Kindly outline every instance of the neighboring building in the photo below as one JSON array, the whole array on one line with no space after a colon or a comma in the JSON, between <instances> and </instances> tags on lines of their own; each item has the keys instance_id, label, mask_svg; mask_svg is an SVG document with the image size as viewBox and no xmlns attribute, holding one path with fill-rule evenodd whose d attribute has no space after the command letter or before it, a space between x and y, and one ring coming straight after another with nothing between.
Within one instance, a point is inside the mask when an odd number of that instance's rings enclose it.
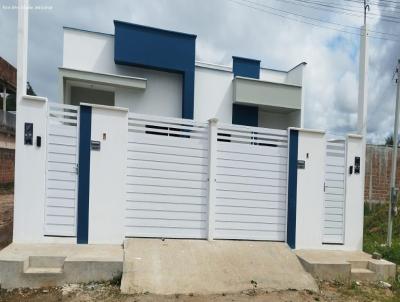
<instances>
[{"instance_id":1,"label":"neighboring building","mask_svg":"<svg viewBox=\"0 0 400 302\"><path fill-rule=\"evenodd\" d=\"M1 57L0 58L0 89L2 106L1 106L0 110L7 111L15 111L15 105L16 83L16 75L17 71L15 67Z\"/></svg>"},{"instance_id":2,"label":"neighboring building","mask_svg":"<svg viewBox=\"0 0 400 302\"><path fill-rule=\"evenodd\" d=\"M290 126L297 127L302 126L303 84L303 71L306 64L301 63L288 71L282 71L263 68L260 61L246 58L234 57L232 66L223 66L195 61L196 36L117 21L115 21L115 34L113 35L68 28L64 28L63 64L59 72L59 94L64 103L77 105L82 102L129 108L130 112L192 119L203 122L215 117L221 122L281 129L286 129Z\"/></svg>"},{"instance_id":3,"label":"neighboring building","mask_svg":"<svg viewBox=\"0 0 400 302\"><path fill-rule=\"evenodd\" d=\"M15 111L16 76L16 68L1 57L0 58L0 101L2 105L0 108L0 189L3 187L7 187L13 184L14 180L14 161L15 139L15 115L6 111Z\"/></svg>"}]
</instances>

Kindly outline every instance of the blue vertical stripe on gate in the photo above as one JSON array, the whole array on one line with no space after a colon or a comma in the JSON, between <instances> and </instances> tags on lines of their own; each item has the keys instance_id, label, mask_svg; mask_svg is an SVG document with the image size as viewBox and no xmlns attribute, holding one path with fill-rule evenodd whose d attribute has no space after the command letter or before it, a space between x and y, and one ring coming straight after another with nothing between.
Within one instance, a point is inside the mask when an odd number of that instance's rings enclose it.
<instances>
[{"instance_id":1,"label":"blue vertical stripe on gate","mask_svg":"<svg viewBox=\"0 0 400 302\"><path fill-rule=\"evenodd\" d=\"M289 156L288 179L288 198L287 221L287 242L289 246L293 249L295 248L296 230L296 219L297 197L297 171L298 149L298 130L291 129L289 132Z\"/></svg>"},{"instance_id":2,"label":"blue vertical stripe on gate","mask_svg":"<svg viewBox=\"0 0 400 302\"><path fill-rule=\"evenodd\" d=\"M89 106L80 105L80 112L79 135L79 163L78 186L78 194L77 217L77 243L82 244L88 244L89 211L89 199L90 177L90 153L91 131L92 108Z\"/></svg>"}]
</instances>

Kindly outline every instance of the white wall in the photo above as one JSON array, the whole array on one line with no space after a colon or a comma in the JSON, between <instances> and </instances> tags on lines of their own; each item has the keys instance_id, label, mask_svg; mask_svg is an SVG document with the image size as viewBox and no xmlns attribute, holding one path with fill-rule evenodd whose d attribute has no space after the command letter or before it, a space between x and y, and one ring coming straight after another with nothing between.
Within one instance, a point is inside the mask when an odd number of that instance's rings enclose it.
<instances>
[{"instance_id":1,"label":"white wall","mask_svg":"<svg viewBox=\"0 0 400 302\"><path fill-rule=\"evenodd\" d=\"M123 231L123 221L126 197L125 193L127 158L128 113L127 111L116 109L112 107L104 108L93 106L92 111L91 139L99 141L101 145L99 151L91 150L90 167L89 217L89 243L95 243L120 244L123 240L124 236ZM105 140L102 134L106 135Z\"/></svg>"},{"instance_id":2,"label":"white wall","mask_svg":"<svg viewBox=\"0 0 400 302\"><path fill-rule=\"evenodd\" d=\"M364 204L363 195L363 182L365 163L365 159L361 156L361 173L349 175L347 171L350 165L354 166L354 157L362 155L362 140L361 136L353 135L348 135L346 143L346 165L344 168L346 172L345 223L344 244L322 244L324 213L324 204L325 196L324 191L325 171L326 149L326 139L323 133L299 129L298 156L298 160L305 160L305 169L298 169L297 180L296 245L296 249L314 249L337 250L347 250L351 251L362 250L363 236L363 208ZM310 155L307 160L307 153Z\"/></svg>"},{"instance_id":3,"label":"white wall","mask_svg":"<svg viewBox=\"0 0 400 302\"><path fill-rule=\"evenodd\" d=\"M258 118L258 123L259 127L263 127L277 129L286 129L289 127L300 127L300 111L286 112L287 113L281 112L273 112L260 108Z\"/></svg>"},{"instance_id":4,"label":"white wall","mask_svg":"<svg viewBox=\"0 0 400 302\"><path fill-rule=\"evenodd\" d=\"M260 80L267 81L275 82L280 83L284 83L286 82L287 72L283 71L275 70L264 68L260 68Z\"/></svg>"},{"instance_id":5,"label":"white wall","mask_svg":"<svg viewBox=\"0 0 400 302\"><path fill-rule=\"evenodd\" d=\"M175 73L171 73L129 66L116 65L114 62L114 35L89 32L65 28L64 31L63 67L73 69L102 73L144 78L147 79L147 86L145 90L130 88L115 87L115 106L124 107L128 108L130 112L176 117L182 117L182 75ZM59 81L61 86L63 81Z\"/></svg>"},{"instance_id":6,"label":"white wall","mask_svg":"<svg viewBox=\"0 0 400 302\"><path fill-rule=\"evenodd\" d=\"M325 134L321 132L303 130L299 130L298 145L298 160L305 160L305 169L297 169L297 201L296 224L296 249L308 248L306 249L320 248L322 244L323 218L325 167L325 155L326 151L325 142Z\"/></svg>"},{"instance_id":7,"label":"white wall","mask_svg":"<svg viewBox=\"0 0 400 302\"><path fill-rule=\"evenodd\" d=\"M194 115L194 119L198 121L206 121L211 118L217 118L220 122L227 123L232 123L233 85L233 74L229 72L221 70L217 70L198 66L196 66L195 81L195 94Z\"/></svg>"},{"instance_id":8,"label":"white wall","mask_svg":"<svg viewBox=\"0 0 400 302\"><path fill-rule=\"evenodd\" d=\"M35 243L43 241L44 225L44 207L46 196L45 184L46 166L46 147L47 125L47 98L24 96L18 105L18 111L16 123L15 176L14 201L14 218L13 241L17 243ZM33 145L24 145L24 123L33 123ZM36 147L36 137L41 135L42 141L41 147Z\"/></svg>"}]
</instances>

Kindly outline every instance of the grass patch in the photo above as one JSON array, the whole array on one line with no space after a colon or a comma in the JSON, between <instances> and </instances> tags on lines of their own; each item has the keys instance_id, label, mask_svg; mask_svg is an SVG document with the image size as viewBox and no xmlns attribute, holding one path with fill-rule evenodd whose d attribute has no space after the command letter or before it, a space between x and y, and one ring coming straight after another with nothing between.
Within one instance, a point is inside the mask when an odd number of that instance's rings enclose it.
<instances>
[{"instance_id":1,"label":"grass patch","mask_svg":"<svg viewBox=\"0 0 400 302\"><path fill-rule=\"evenodd\" d=\"M14 190L14 183L12 182L10 183L0 184L0 194L13 194Z\"/></svg>"},{"instance_id":2,"label":"grass patch","mask_svg":"<svg viewBox=\"0 0 400 302\"><path fill-rule=\"evenodd\" d=\"M383 258L400 265L400 215L394 217L393 226L392 246L390 247L386 246L387 234L388 204L378 204L369 206L365 204L364 213L364 238L363 247L364 251L371 254L377 252L381 254Z\"/></svg>"}]
</instances>

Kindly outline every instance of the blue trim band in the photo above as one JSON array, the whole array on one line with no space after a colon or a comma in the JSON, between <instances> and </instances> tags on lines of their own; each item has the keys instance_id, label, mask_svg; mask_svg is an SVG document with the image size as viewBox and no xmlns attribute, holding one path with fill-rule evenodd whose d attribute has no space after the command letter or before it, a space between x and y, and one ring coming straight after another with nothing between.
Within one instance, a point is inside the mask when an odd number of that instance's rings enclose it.
<instances>
[{"instance_id":1,"label":"blue trim band","mask_svg":"<svg viewBox=\"0 0 400 302\"><path fill-rule=\"evenodd\" d=\"M115 20L114 60L116 64L136 66L169 72L177 73L182 75L182 117L188 119L193 119L194 111L194 88L195 66L195 58L196 36L189 34L159 29Z\"/></svg>"},{"instance_id":2,"label":"blue trim band","mask_svg":"<svg viewBox=\"0 0 400 302\"><path fill-rule=\"evenodd\" d=\"M79 164L78 187L77 223L77 244L88 244L89 213L89 199L90 177L90 153L91 131L92 107L80 105L79 142Z\"/></svg>"},{"instance_id":3,"label":"blue trim band","mask_svg":"<svg viewBox=\"0 0 400 302\"><path fill-rule=\"evenodd\" d=\"M298 150L298 130L289 130L289 160L288 183L288 203L287 226L287 243L293 250L296 246L296 223L297 201L297 172Z\"/></svg>"},{"instance_id":4,"label":"blue trim band","mask_svg":"<svg viewBox=\"0 0 400 302\"><path fill-rule=\"evenodd\" d=\"M253 78L259 79L260 71L260 60L257 60L239 57L233 56L233 70L234 76L239 76Z\"/></svg>"}]
</instances>

